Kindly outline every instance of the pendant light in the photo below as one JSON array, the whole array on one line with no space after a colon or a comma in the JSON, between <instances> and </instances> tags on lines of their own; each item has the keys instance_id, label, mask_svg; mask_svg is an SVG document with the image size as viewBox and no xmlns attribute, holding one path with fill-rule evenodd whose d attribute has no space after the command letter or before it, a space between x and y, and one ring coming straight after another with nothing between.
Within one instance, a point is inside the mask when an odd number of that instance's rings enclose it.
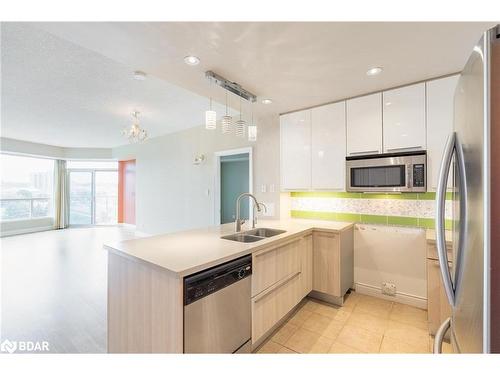
<instances>
[{"instance_id":1,"label":"pendant light","mask_svg":"<svg viewBox=\"0 0 500 375\"><path fill-rule=\"evenodd\" d=\"M229 115L228 110L228 93L226 90L226 112L225 116L222 117L221 124L222 133L224 134L228 134L231 133L232 129L232 117Z\"/></svg>"},{"instance_id":2,"label":"pendant light","mask_svg":"<svg viewBox=\"0 0 500 375\"><path fill-rule=\"evenodd\" d=\"M245 135L245 131L246 123L242 118L242 107L241 102L242 104L241 97L239 102L240 106L239 111L240 111L239 115L239 119L240 120L236 121L236 136L241 137L242 137Z\"/></svg>"},{"instance_id":3,"label":"pendant light","mask_svg":"<svg viewBox=\"0 0 500 375\"><path fill-rule=\"evenodd\" d=\"M209 100L209 110L205 111L205 128L208 130L212 130L216 129L216 113L212 108L212 95L210 95ZM212 91L212 81L210 78L210 91Z\"/></svg>"},{"instance_id":4,"label":"pendant light","mask_svg":"<svg viewBox=\"0 0 500 375\"><path fill-rule=\"evenodd\" d=\"M257 141L257 127L254 122L253 111L253 104L251 104L251 122L249 126L247 127L248 131L248 141L254 142Z\"/></svg>"}]
</instances>

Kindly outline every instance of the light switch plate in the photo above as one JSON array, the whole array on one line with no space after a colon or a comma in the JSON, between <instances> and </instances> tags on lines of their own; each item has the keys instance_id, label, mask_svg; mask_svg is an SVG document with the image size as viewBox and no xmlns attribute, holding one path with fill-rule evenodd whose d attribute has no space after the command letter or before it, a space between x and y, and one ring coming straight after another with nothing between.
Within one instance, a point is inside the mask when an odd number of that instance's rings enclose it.
<instances>
[{"instance_id":1,"label":"light switch plate","mask_svg":"<svg viewBox=\"0 0 500 375\"><path fill-rule=\"evenodd\" d=\"M267 189L266 185L264 184L262 184L261 187L261 191L262 193L266 193Z\"/></svg>"},{"instance_id":2,"label":"light switch plate","mask_svg":"<svg viewBox=\"0 0 500 375\"><path fill-rule=\"evenodd\" d=\"M275 186L274 184L270 184L269 187L269 191L272 193L276 192L275 191Z\"/></svg>"}]
</instances>

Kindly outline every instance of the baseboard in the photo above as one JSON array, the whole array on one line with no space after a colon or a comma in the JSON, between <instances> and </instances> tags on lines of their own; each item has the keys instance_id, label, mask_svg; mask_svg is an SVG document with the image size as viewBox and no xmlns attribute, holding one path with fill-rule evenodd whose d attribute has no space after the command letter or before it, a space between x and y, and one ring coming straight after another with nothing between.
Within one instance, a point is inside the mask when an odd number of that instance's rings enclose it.
<instances>
[{"instance_id":1,"label":"baseboard","mask_svg":"<svg viewBox=\"0 0 500 375\"><path fill-rule=\"evenodd\" d=\"M17 235L32 233L46 231L56 229L52 226L44 226L46 227L41 227L27 228L15 230L5 231L1 232L0 237L7 237Z\"/></svg>"},{"instance_id":2,"label":"baseboard","mask_svg":"<svg viewBox=\"0 0 500 375\"><path fill-rule=\"evenodd\" d=\"M359 283L355 283L355 287L356 293L367 295L391 301L409 305L417 307L422 309L427 310L427 298L422 297L400 292L397 292L395 296L389 296L382 293L381 288L365 284Z\"/></svg>"}]
</instances>

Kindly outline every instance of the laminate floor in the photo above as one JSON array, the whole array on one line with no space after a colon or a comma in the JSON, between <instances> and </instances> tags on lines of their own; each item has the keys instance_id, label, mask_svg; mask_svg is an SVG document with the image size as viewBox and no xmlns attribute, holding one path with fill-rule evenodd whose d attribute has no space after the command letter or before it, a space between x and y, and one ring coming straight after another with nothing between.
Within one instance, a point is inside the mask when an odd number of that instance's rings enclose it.
<instances>
[{"instance_id":1,"label":"laminate floor","mask_svg":"<svg viewBox=\"0 0 500 375\"><path fill-rule=\"evenodd\" d=\"M0 255L1 271L1 315L0 338L18 341L49 341L50 353L106 353L106 326L107 254L103 247L103 243L135 238L134 230L120 226L102 227L74 228L13 236L0 239L1 249Z\"/></svg>"},{"instance_id":2,"label":"laminate floor","mask_svg":"<svg viewBox=\"0 0 500 375\"><path fill-rule=\"evenodd\" d=\"M352 292L348 297L343 307L338 307L309 298L305 300L292 316L258 349L257 353L400 353L432 353L433 340L427 330L427 312L418 308ZM450 344L443 343L443 352L451 352Z\"/></svg>"}]
</instances>

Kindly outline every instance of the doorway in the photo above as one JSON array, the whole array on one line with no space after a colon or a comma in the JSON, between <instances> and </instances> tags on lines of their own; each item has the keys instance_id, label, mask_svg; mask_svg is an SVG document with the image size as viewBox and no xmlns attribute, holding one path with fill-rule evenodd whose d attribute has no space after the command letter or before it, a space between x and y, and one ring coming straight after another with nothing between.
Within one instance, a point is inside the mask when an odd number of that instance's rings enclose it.
<instances>
[{"instance_id":1,"label":"doorway","mask_svg":"<svg viewBox=\"0 0 500 375\"><path fill-rule=\"evenodd\" d=\"M216 201L216 216L215 220L216 224L224 224L236 221L236 201L238 196L242 193L248 192L252 193L252 148L244 148L219 152L215 153L217 166ZM241 219L250 220L253 218L252 206L250 200L244 199L244 203L241 204Z\"/></svg>"}]
</instances>

